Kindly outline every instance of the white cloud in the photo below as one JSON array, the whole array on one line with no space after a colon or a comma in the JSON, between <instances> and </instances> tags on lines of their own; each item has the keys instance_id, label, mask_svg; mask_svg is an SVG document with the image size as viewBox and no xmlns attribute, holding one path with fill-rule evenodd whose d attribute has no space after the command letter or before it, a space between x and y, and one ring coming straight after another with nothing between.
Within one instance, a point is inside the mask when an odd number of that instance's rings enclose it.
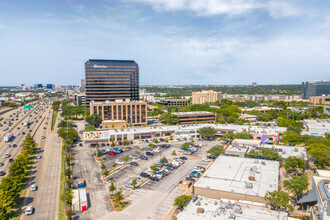
<instances>
[{"instance_id":1,"label":"white cloud","mask_svg":"<svg viewBox=\"0 0 330 220\"><path fill-rule=\"evenodd\" d=\"M148 4L152 6L154 10L161 11L189 10L195 12L199 16L225 15L242 15L255 10L259 9L267 11L269 15L275 18L279 18L284 17L301 15L301 12L296 5L293 5L285 1L266 0L262 1L256 0L132 0L130 1L141 2Z\"/></svg>"}]
</instances>

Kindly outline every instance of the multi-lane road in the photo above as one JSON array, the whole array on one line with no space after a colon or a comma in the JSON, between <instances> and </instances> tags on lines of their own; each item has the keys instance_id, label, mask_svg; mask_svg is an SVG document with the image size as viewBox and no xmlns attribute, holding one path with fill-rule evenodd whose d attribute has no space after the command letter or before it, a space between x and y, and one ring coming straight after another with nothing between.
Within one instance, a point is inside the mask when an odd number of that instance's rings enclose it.
<instances>
[{"instance_id":1,"label":"multi-lane road","mask_svg":"<svg viewBox=\"0 0 330 220\"><path fill-rule=\"evenodd\" d=\"M28 187L23 202L21 215L21 219L58 219L59 192L61 161L61 148L62 150L61 139L57 135L57 126L51 131L52 115L51 105L42 106L42 104L37 104L33 110L29 110L26 114L20 113L19 119L14 121L10 129L4 132L1 129L0 136L0 162L4 162L4 166L0 167L0 170L7 173L10 165L9 158L4 158L5 153L10 153L12 159L15 159L20 152L21 148L18 144L23 142L25 135L22 135L22 132L29 133L32 135L37 144L37 154L41 155L41 159L34 158L31 172L29 178ZM12 132L15 137L12 141L7 143L3 141L3 137L7 132ZM27 216L24 213L26 206L31 205L34 207L34 211L33 215ZM22 107L0 115L1 117L6 118L20 110ZM33 122L28 128L22 124L22 123L28 119ZM29 187L33 184L37 184L37 191L31 191ZM6 148L9 143L13 146L14 143L17 147ZM36 114L37 108L44 110L39 110ZM20 135L15 136L19 131ZM0 122L3 123L4 119Z\"/></svg>"}]
</instances>

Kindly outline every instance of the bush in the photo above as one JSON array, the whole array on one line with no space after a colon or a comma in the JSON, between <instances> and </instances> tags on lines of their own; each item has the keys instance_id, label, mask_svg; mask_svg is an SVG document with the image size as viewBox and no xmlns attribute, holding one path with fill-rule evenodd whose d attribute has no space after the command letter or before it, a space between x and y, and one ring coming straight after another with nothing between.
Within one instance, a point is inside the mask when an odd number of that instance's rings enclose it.
<instances>
[{"instance_id":1,"label":"bush","mask_svg":"<svg viewBox=\"0 0 330 220\"><path fill-rule=\"evenodd\" d=\"M168 163L168 161L166 157L164 157L159 161L163 163Z\"/></svg>"},{"instance_id":2,"label":"bush","mask_svg":"<svg viewBox=\"0 0 330 220\"><path fill-rule=\"evenodd\" d=\"M214 146L206 152L213 156L218 156L222 153L224 152L224 147L221 145L218 145Z\"/></svg>"},{"instance_id":3,"label":"bush","mask_svg":"<svg viewBox=\"0 0 330 220\"><path fill-rule=\"evenodd\" d=\"M175 150L174 149L171 155L176 156L177 155Z\"/></svg>"},{"instance_id":4,"label":"bush","mask_svg":"<svg viewBox=\"0 0 330 220\"><path fill-rule=\"evenodd\" d=\"M189 195L183 195L176 197L174 203L174 205L178 206L178 208L182 210L184 206L186 206L191 198L191 196Z\"/></svg>"},{"instance_id":5,"label":"bush","mask_svg":"<svg viewBox=\"0 0 330 220\"><path fill-rule=\"evenodd\" d=\"M125 156L124 158L123 156L123 161L128 161L129 159L129 157Z\"/></svg>"},{"instance_id":6,"label":"bush","mask_svg":"<svg viewBox=\"0 0 330 220\"><path fill-rule=\"evenodd\" d=\"M154 165L153 164L150 168L151 170L156 171L157 171L158 167Z\"/></svg>"}]
</instances>

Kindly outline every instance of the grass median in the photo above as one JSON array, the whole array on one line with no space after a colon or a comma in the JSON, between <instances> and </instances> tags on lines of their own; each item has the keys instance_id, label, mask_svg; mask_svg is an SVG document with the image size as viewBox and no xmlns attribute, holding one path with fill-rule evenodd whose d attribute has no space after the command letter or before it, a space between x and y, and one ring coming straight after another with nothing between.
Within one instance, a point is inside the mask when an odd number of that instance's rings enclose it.
<instances>
[{"instance_id":1,"label":"grass median","mask_svg":"<svg viewBox=\"0 0 330 220\"><path fill-rule=\"evenodd\" d=\"M52 117L52 121L51 130L53 130L56 122L58 111L53 111Z\"/></svg>"},{"instance_id":2,"label":"grass median","mask_svg":"<svg viewBox=\"0 0 330 220\"><path fill-rule=\"evenodd\" d=\"M62 146L61 161L61 166L60 183L60 193L59 206L58 219L60 220L64 220L66 219L65 206L65 200L64 195L65 191L64 188L65 172L64 174L65 166L65 156L64 143L62 143L63 148Z\"/></svg>"}]
</instances>

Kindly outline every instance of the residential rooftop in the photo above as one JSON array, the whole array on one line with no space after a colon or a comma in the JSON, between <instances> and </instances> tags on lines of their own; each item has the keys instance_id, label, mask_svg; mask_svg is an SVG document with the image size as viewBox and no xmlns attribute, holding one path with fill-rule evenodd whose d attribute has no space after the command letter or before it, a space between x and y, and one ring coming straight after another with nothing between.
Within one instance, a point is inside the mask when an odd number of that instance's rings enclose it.
<instances>
[{"instance_id":1,"label":"residential rooftop","mask_svg":"<svg viewBox=\"0 0 330 220\"><path fill-rule=\"evenodd\" d=\"M222 199L222 200L211 199L203 197L199 197L195 202L191 201L177 217L178 220L234 220L232 219L239 220L288 220L288 215L286 212L276 211L269 210L268 208L260 207L236 203L233 201L228 202L229 200Z\"/></svg>"},{"instance_id":2,"label":"residential rooftop","mask_svg":"<svg viewBox=\"0 0 330 220\"><path fill-rule=\"evenodd\" d=\"M279 161L274 161L262 160L247 158L220 156L214 162L193 186L195 187L211 189L228 192L261 197L264 197L267 192L270 191L278 190L279 170ZM254 180L250 180L250 176L254 176Z\"/></svg>"}]
</instances>

